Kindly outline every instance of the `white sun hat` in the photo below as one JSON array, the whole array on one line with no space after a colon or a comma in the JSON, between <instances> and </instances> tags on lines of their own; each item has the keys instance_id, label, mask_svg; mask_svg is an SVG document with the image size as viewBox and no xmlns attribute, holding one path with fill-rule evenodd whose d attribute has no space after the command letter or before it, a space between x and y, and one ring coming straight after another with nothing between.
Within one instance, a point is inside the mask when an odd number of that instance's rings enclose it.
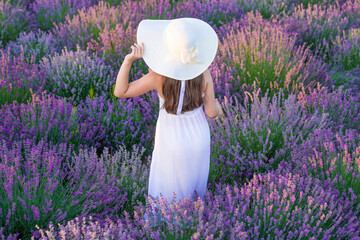
<instances>
[{"instance_id":1,"label":"white sun hat","mask_svg":"<svg viewBox=\"0 0 360 240\"><path fill-rule=\"evenodd\" d=\"M155 72L164 76L179 80L190 80L204 72L211 64L216 54L218 46L218 39L217 35L211 26L207 23L201 20L193 18L180 18L169 20L155 20L145 19L140 22L137 31L137 44L144 43L144 51L143 58L146 64Z\"/></svg>"}]
</instances>

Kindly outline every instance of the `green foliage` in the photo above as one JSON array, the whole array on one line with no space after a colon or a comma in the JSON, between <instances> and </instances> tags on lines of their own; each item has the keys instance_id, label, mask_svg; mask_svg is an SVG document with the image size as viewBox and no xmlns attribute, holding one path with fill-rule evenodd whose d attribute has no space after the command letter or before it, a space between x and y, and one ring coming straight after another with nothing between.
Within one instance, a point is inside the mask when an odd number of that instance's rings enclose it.
<instances>
[{"instance_id":1,"label":"green foliage","mask_svg":"<svg viewBox=\"0 0 360 240\"><path fill-rule=\"evenodd\" d=\"M330 77L334 83L335 88L338 89L339 89L341 86L344 91L353 87L357 85L360 89L360 76L358 75L357 75L360 70L354 71L356 70L349 70L345 71L336 71L338 72L332 71L329 75Z\"/></svg>"},{"instance_id":2,"label":"green foliage","mask_svg":"<svg viewBox=\"0 0 360 240\"><path fill-rule=\"evenodd\" d=\"M290 93L298 93L303 87L308 90L315 86L316 82L324 83L328 80L322 75L325 70L325 65L311 53L310 49L304 45L297 47L295 37L287 33L280 27L276 26L272 26L270 22L264 23L261 16L248 13L249 23L248 25L230 30L219 49L221 58L220 64L224 64L233 71L234 80L231 83L233 87L232 92L238 92L244 87L254 90L261 90L261 97L269 89L269 97L271 97L281 89L283 89L286 96Z\"/></svg>"},{"instance_id":3,"label":"green foliage","mask_svg":"<svg viewBox=\"0 0 360 240\"><path fill-rule=\"evenodd\" d=\"M63 22L71 9L70 6L65 4L65 5L58 6L59 9L53 9L41 8L37 11L36 18L38 23L41 30L47 31L53 28L55 23Z\"/></svg>"},{"instance_id":4,"label":"green foliage","mask_svg":"<svg viewBox=\"0 0 360 240\"><path fill-rule=\"evenodd\" d=\"M0 87L0 105L11 104L15 101L19 103L19 104L23 103L27 103L31 98L32 97L32 93L31 89L20 87L15 86L11 86L9 87Z\"/></svg>"}]
</instances>

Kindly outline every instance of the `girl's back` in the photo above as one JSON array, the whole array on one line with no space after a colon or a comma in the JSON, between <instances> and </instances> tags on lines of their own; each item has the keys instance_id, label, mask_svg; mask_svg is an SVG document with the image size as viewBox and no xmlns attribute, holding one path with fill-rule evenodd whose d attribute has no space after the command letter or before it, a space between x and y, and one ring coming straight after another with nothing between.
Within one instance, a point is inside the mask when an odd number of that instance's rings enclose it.
<instances>
[{"instance_id":1,"label":"girl's back","mask_svg":"<svg viewBox=\"0 0 360 240\"><path fill-rule=\"evenodd\" d=\"M178 104L177 114L168 113L163 106L165 99L158 94L159 98L159 106L160 108L156 128L154 150L152 156L152 161L150 171L148 191L148 195L156 196L160 196L160 192L169 202L173 199L173 193L176 193L176 201L181 200L187 197L193 197L195 191L202 199L205 195L209 171L210 161L210 132L207 120L202 105L194 109L181 113L186 87L184 91L180 91L179 100L175 102Z\"/></svg>"},{"instance_id":2,"label":"girl's back","mask_svg":"<svg viewBox=\"0 0 360 240\"><path fill-rule=\"evenodd\" d=\"M208 69L205 72L191 80L185 81L185 85L182 90L184 91L182 103L183 103L182 107L181 112L182 113L198 108L203 105L205 109L206 114L211 118L218 116L219 104L215 98L213 84L213 80ZM177 114L178 102L181 98L181 83L180 81L165 77L154 73L158 77L156 77L160 83L157 85L159 85L156 89L161 102L160 109L166 109L168 113Z\"/></svg>"}]
</instances>

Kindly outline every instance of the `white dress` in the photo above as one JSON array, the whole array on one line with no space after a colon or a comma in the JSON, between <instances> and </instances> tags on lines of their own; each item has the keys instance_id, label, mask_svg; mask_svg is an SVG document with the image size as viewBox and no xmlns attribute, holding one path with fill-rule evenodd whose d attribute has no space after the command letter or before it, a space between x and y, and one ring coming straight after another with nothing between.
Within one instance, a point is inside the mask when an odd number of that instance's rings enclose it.
<instances>
[{"instance_id":1,"label":"white dress","mask_svg":"<svg viewBox=\"0 0 360 240\"><path fill-rule=\"evenodd\" d=\"M193 197L196 191L199 197L203 198L206 192L210 162L210 129L202 106L189 112L181 113L185 88L185 81L182 81L177 115L167 113L165 109L160 107L164 104L164 99L159 96L159 103L160 109L156 126L155 141L150 170L148 190L148 195L160 198L160 192L170 205L173 198L173 192L176 192L176 201L182 200L188 197ZM148 219L147 213L143 219ZM157 208L159 207L154 203Z\"/></svg>"}]
</instances>

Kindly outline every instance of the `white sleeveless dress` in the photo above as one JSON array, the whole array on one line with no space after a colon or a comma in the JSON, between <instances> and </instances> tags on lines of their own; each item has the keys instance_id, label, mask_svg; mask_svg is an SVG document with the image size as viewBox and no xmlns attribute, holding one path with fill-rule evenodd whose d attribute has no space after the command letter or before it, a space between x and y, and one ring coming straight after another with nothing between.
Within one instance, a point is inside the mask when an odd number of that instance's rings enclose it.
<instances>
[{"instance_id":1,"label":"white sleeveless dress","mask_svg":"<svg viewBox=\"0 0 360 240\"><path fill-rule=\"evenodd\" d=\"M185 81L182 80L177 115L167 113L165 109L160 107L164 104L164 99L159 96L159 114L156 126L155 141L150 170L148 190L148 195L160 198L160 192L170 205L173 198L174 191L176 195L176 201L180 201L188 197L193 197L196 191L199 197L203 198L206 192L210 162L210 129L202 106L189 112L181 113L185 88ZM143 218L147 221L148 217L146 213ZM157 208L161 208L154 203Z\"/></svg>"}]
</instances>

